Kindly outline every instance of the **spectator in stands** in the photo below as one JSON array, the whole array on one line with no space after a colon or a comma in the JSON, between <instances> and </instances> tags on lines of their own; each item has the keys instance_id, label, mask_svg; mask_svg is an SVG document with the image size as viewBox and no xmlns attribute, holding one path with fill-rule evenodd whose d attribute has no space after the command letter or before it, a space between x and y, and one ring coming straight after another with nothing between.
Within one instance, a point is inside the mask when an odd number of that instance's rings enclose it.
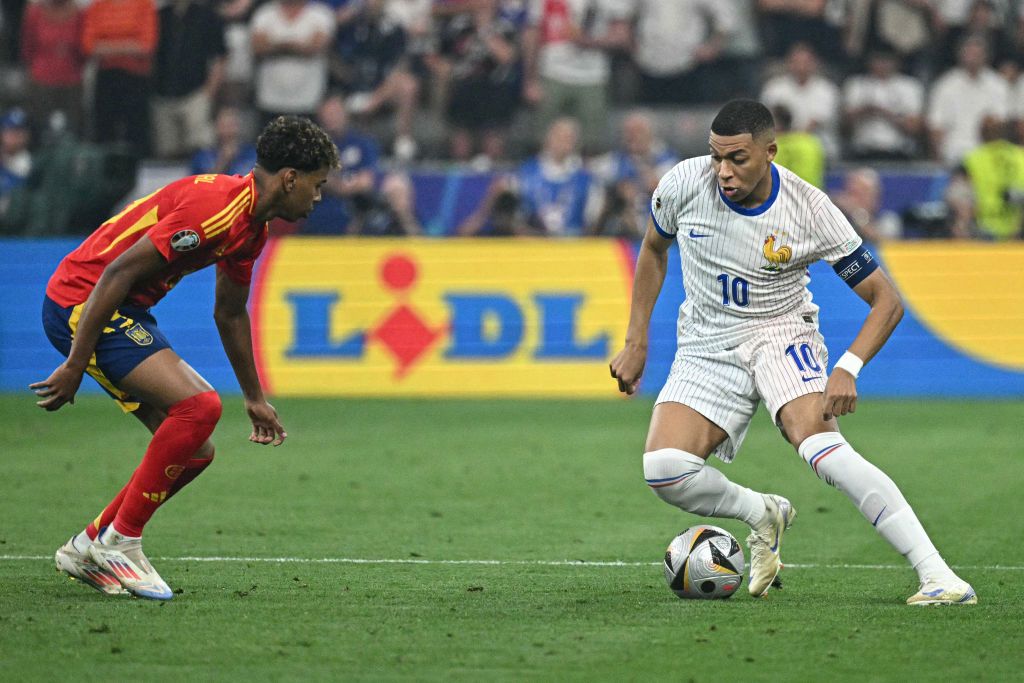
<instances>
[{"instance_id":1,"label":"spectator in stands","mask_svg":"<svg viewBox=\"0 0 1024 683\"><path fill-rule=\"evenodd\" d=\"M945 28L935 3L931 0L855 0L851 3L846 34L846 52L852 59L859 59L866 53L877 51L892 53L903 64L908 66L913 75L924 82L929 82L935 72L935 55L941 46Z\"/></svg>"},{"instance_id":2,"label":"spectator in stands","mask_svg":"<svg viewBox=\"0 0 1024 683\"><path fill-rule=\"evenodd\" d=\"M546 130L557 117L572 116L580 122L584 137L584 147L590 152L607 147L608 92L611 75L610 53L630 50L632 3L628 0L549 0L535 5L536 10L531 16L531 23L524 37L524 48L526 68L525 95L528 102L539 106L540 117L539 126Z\"/></svg>"},{"instance_id":3,"label":"spectator in stands","mask_svg":"<svg viewBox=\"0 0 1024 683\"><path fill-rule=\"evenodd\" d=\"M191 160L190 173L194 175L209 174L244 175L250 172L256 163L256 148L247 138L244 132L244 126L241 112L235 107L226 105L220 108L215 118L214 127L215 145L197 150Z\"/></svg>"},{"instance_id":4,"label":"spectator in stands","mask_svg":"<svg viewBox=\"0 0 1024 683\"><path fill-rule=\"evenodd\" d=\"M255 3L254 0L215 0L217 11L224 25L225 53L224 80L220 90L220 104L242 106L250 101L254 69L251 39L250 25Z\"/></svg>"},{"instance_id":5,"label":"spectator in stands","mask_svg":"<svg viewBox=\"0 0 1024 683\"><path fill-rule=\"evenodd\" d=\"M653 121L647 113L637 110L627 114L622 121L620 147L594 160L590 167L596 181L604 193L597 219L586 228L588 234L634 238L641 238L645 232L650 211L650 199L660 180L680 159L655 135Z\"/></svg>"},{"instance_id":6,"label":"spectator in stands","mask_svg":"<svg viewBox=\"0 0 1024 683\"><path fill-rule=\"evenodd\" d=\"M600 196L591 175L584 167L579 151L579 123L570 117L555 120L547 132L542 149L537 156L524 162L514 175L499 177L492 183L479 207L457 229L459 235L488 234L498 236L578 236L584 234L590 218L595 215Z\"/></svg>"},{"instance_id":7,"label":"spectator in stands","mask_svg":"<svg viewBox=\"0 0 1024 683\"><path fill-rule=\"evenodd\" d=\"M1007 83L1010 93L1008 130L1011 140L1024 145L1024 77L1022 77L1022 63L1016 58L1005 60L999 67L999 73Z\"/></svg>"},{"instance_id":8,"label":"spectator in stands","mask_svg":"<svg viewBox=\"0 0 1024 683\"><path fill-rule=\"evenodd\" d=\"M842 5L830 0L758 0L758 5L767 56L778 57L789 54L796 44L812 41L814 51L830 62L842 57L841 27L845 18Z\"/></svg>"},{"instance_id":9,"label":"spectator in stands","mask_svg":"<svg viewBox=\"0 0 1024 683\"><path fill-rule=\"evenodd\" d=\"M839 90L836 84L819 73L819 65L817 55L807 43L795 43L787 55L785 73L770 79L765 83L760 99L769 108L781 105L787 108L792 116L793 130L816 134L821 140L827 155L834 158L838 153L837 131L839 112Z\"/></svg>"},{"instance_id":10,"label":"spectator in stands","mask_svg":"<svg viewBox=\"0 0 1024 683\"><path fill-rule=\"evenodd\" d=\"M0 0L0 65L13 65L17 63L19 54L20 32L24 12L28 3L27 0Z\"/></svg>"},{"instance_id":11,"label":"spectator in stands","mask_svg":"<svg viewBox=\"0 0 1024 683\"><path fill-rule=\"evenodd\" d=\"M429 77L430 72L426 63L427 56L434 48L437 30L434 14L435 2L431 0L386 0L384 11L387 16L402 28L406 36L406 54L410 70L421 83ZM470 0L475 4L479 0Z\"/></svg>"},{"instance_id":12,"label":"spectator in stands","mask_svg":"<svg viewBox=\"0 0 1024 683\"><path fill-rule=\"evenodd\" d=\"M982 144L968 153L951 179L947 192L947 202L951 210L953 221L951 231L954 236L998 240L1019 239L1023 236L1022 225L1024 218L1024 148L1006 139L1006 127L1003 121L993 116L985 116L981 126Z\"/></svg>"},{"instance_id":13,"label":"spectator in stands","mask_svg":"<svg viewBox=\"0 0 1024 683\"><path fill-rule=\"evenodd\" d=\"M843 188L832 196L833 203L840 209L863 240L875 244L888 240L899 239L902 235L901 219L894 211L881 210L881 182L878 172L868 167L859 167L845 173Z\"/></svg>"},{"instance_id":14,"label":"spectator in stands","mask_svg":"<svg viewBox=\"0 0 1024 683\"><path fill-rule=\"evenodd\" d=\"M152 102L155 155L163 158L180 157L213 144L212 111L224 76L226 49L223 23L218 14L199 0L174 0L159 11L159 33L154 72L155 95Z\"/></svg>"},{"instance_id":15,"label":"spectator in stands","mask_svg":"<svg viewBox=\"0 0 1024 683\"><path fill-rule=\"evenodd\" d=\"M29 150L30 136L28 117L22 109L15 108L8 111L0 121L0 215L4 212L11 191L25 183L32 166L32 158Z\"/></svg>"},{"instance_id":16,"label":"spectator in stands","mask_svg":"<svg viewBox=\"0 0 1024 683\"><path fill-rule=\"evenodd\" d=\"M787 107L779 104L771 109L775 123L777 150L774 161L795 173L799 177L820 189L824 189L826 160L826 154L821 140L813 133L792 129L792 115Z\"/></svg>"},{"instance_id":17,"label":"spectator in stands","mask_svg":"<svg viewBox=\"0 0 1024 683\"><path fill-rule=\"evenodd\" d=\"M152 87L151 78L158 31L156 6L153 0L93 0L85 10L85 14L82 44L84 53L97 64L91 112L95 139L100 142L127 142L136 154L143 157L148 153L150 132L149 103Z\"/></svg>"},{"instance_id":18,"label":"spectator in stands","mask_svg":"<svg viewBox=\"0 0 1024 683\"><path fill-rule=\"evenodd\" d=\"M764 58L763 42L760 33L757 20L756 0L729 0L732 11L734 29L723 47L722 56L710 65L712 73L708 101L721 102L736 98L756 98L760 90Z\"/></svg>"},{"instance_id":19,"label":"spectator in stands","mask_svg":"<svg viewBox=\"0 0 1024 683\"><path fill-rule=\"evenodd\" d=\"M1009 87L1004 79L989 66L987 47L983 39L976 36L968 36L959 48L959 65L943 74L933 85L927 113L927 120L933 155L951 167L958 165L965 154L980 145L979 133L983 119L988 115L1005 121L1009 114Z\"/></svg>"},{"instance_id":20,"label":"spectator in stands","mask_svg":"<svg viewBox=\"0 0 1024 683\"><path fill-rule=\"evenodd\" d=\"M875 51L868 56L868 74L853 76L846 81L843 90L844 122L849 130L849 154L858 159L885 159L906 160L920 156L919 140L923 130L924 86L916 78L900 73L897 57L889 52Z\"/></svg>"},{"instance_id":21,"label":"spectator in stands","mask_svg":"<svg viewBox=\"0 0 1024 683\"><path fill-rule=\"evenodd\" d=\"M421 227L415 215L412 185L407 176L400 173L384 174L379 164L379 148L375 140L349 127L348 114L343 98L333 94L320 105L317 116L319 123L331 137L338 149L342 167L331 172L322 191L322 198L301 227L302 234L406 235L421 233Z\"/></svg>"},{"instance_id":22,"label":"spectator in stands","mask_svg":"<svg viewBox=\"0 0 1024 683\"><path fill-rule=\"evenodd\" d=\"M970 2L940 3L940 8L949 8L955 5L968 10L966 15L956 14L956 23L949 24L942 43L942 48L937 63L942 72L957 65L957 47L970 35L983 39L988 47L989 55L993 64L999 64L1005 59L1011 57L1014 51L1013 40L1005 4L998 5L990 0L974 0Z\"/></svg>"},{"instance_id":23,"label":"spectator in stands","mask_svg":"<svg viewBox=\"0 0 1024 683\"><path fill-rule=\"evenodd\" d=\"M67 128L79 136L82 131L82 79L85 57L82 51L83 11L73 0L42 0L26 7L23 20L21 39L21 56L28 80L28 88L25 105L34 124L39 127L48 126L52 114L57 111L63 112Z\"/></svg>"},{"instance_id":24,"label":"spectator in stands","mask_svg":"<svg viewBox=\"0 0 1024 683\"><path fill-rule=\"evenodd\" d=\"M478 152L478 165L487 168L504 157L507 131L519 105L521 85L517 68L520 56L516 38L516 25L499 15L497 0L481 0L472 12L459 14L449 19L442 30L438 58L450 65L443 70L450 74L451 86L446 108L446 119L450 125L449 148L452 159L467 162Z\"/></svg>"},{"instance_id":25,"label":"spectator in stands","mask_svg":"<svg viewBox=\"0 0 1024 683\"><path fill-rule=\"evenodd\" d=\"M342 9L352 13L332 57L332 78L346 94L349 111L354 115L370 117L386 109L395 109L395 132L393 151L395 158L401 162L411 161L419 151L413 135L413 126L418 105L420 82L411 70L407 52L408 37L402 27L385 13L384 0L362 0L346 4Z\"/></svg>"},{"instance_id":26,"label":"spectator in stands","mask_svg":"<svg viewBox=\"0 0 1024 683\"><path fill-rule=\"evenodd\" d=\"M335 17L329 8L322 3L309 0L272 0L256 9L251 21L252 52L257 61L255 88L255 97L263 124L281 114L312 116L326 93L328 78L328 55L335 28Z\"/></svg>"},{"instance_id":27,"label":"spectator in stands","mask_svg":"<svg viewBox=\"0 0 1024 683\"><path fill-rule=\"evenodd\" d=\"M735 8L720 0L677 0L671 3L660 0L638 0L635 47L633 55L640 73L640 101L650 104L675 104L704 102L718 94L709 85L714 81L714 65L721 57L726 44L735 31Z\"/></svg>"}]
</instances>

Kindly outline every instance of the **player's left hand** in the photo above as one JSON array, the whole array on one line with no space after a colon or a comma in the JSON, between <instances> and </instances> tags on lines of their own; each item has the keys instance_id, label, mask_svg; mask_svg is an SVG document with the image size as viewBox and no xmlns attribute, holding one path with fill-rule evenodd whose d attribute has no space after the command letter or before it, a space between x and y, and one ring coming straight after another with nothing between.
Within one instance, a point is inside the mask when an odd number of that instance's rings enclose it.
<instances>
[{"instance_id":1,"label":"player's left hand","mask_svg":"<svg viewBox=\"0 0 1024 683\"><path fill-rule=\"evenodd\" d=\"M288 436L278 417L277 413L273 406L264 401L246 401L246 410L253 425L253 430L249 438L250 441L264 445L269 444L275 446L281 445Z\"/></svg>"},{"instance_id":2,"label":"player's left hand","mask_svg":"<svg viewBox=\"0 0 1024 683\"><path fill-rule=\"evenodd\" d=\"M840 368L836 368L829 377L823 397L823 419L827 421L833 418L855 412L857 399L856 380L849 372Z\"/></svg>"}]
</instances>

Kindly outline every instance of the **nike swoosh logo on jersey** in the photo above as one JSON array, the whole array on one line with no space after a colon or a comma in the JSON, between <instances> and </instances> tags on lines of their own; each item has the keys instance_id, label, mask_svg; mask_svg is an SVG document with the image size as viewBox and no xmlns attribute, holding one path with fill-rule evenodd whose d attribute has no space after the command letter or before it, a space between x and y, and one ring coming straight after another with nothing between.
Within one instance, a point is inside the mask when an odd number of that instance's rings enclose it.
<instances>
[{"instance_id":1,"label":"nike swoosh logo on jersey","mask_svg":"<svg viewBox=\"0 0 1024 683\"><path fill-rule=\"evenodd\" d=\"M706 237L711 235L709 234L705 234L697 233L691 228L689 232L689 237L692 238L701 238Z\"/></svg>"},{"instance_id":2,"label":"nike swoosh logo on jersey","mask_svg":"<svg viewBox=\"0 0 1024 683\"><path fill-rule=\"evenodd\" d=\"M821 378L821 376L814 376L812 377L802 377L802 381L806 383L806 382L813 381L813 380Z\"/></svg>"}]
</instances>

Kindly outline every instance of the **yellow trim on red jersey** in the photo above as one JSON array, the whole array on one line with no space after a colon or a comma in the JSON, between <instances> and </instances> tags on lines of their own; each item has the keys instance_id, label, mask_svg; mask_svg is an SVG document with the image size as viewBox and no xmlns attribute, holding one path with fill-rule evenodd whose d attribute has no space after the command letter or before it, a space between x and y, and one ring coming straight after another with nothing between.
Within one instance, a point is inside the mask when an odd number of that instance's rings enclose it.
<instances>
[{"instance_id":1,"label":"yellow trim on red jersey","mask_svg":"<svg viewBox=\"0 0 1024 683\"><path fill-rule=\"evenodd\" d=\"M229 216L217 223L216 226L212 226L206 233L207 238L212 237L230 228L238 217L249 208L251 201L251 194L247 199L236 207Z\"/></svg>"},{"instance_id":2,"label":"yellow trim on red jersey","mask_svg":"<svg viewBox=\"0 0 1024 683\"><path fill-rule=\"evenodd\" d=\"M246 187L225 207L216 214L202 223L201 226L208 238L210 236L211 230L222 224L224 217L232 213L239 204L244 202L246 198L251 196L249 187Z\"/></svg>"},{"instance_id":3,"label":"yellow trim on red jersey","mask_svg":"<svg viewBox=\"0 0 1024 683\"><path fill-rule=\"evenodd\" d=\"M130 203L120 212L107 220L100 227L106 226L115 222L137 207L141 204L147 201L157 194L161 190L159 189L145 196Z\"/></svg>"},{"instance_id":4,"label":"yellow trim on red jersey","mask_svg":"<svg viewBox=\"0 0 1024 683\"><path fill-rule=\"evenodd\" d=\"M103 251L99 252L100 255L104 254L110 250L121 241L135 233L149 228L156 224L159 220L158 215L158 206L153 206L150 210L131 226L116 237Z\"/></svg>"}]
</instances>

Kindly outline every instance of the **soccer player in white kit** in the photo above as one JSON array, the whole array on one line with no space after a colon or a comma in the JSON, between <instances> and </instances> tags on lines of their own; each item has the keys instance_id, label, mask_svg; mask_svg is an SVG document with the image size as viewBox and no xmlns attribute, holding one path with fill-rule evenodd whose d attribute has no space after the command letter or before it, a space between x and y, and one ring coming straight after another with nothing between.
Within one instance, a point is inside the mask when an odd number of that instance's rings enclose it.
<instances>
[{"instance_id":1,"label":"soccer player in white kit","mask_svg":"<svg viewBox=\"0 0 1024 683\"><path fill-rule=\"evenodd\" d=\"M682 161L663 177L652 199L652 219L638 256L625 348L610 362L611 373L624 393L634 393L646 362L649 319L664 280L669 246L676 241L680 250L686 299L679 313L677 355L653 412L643 460L646 482L661 499L695 515L740 519L752 526L749 593L764 597L779 573L781 538L797 512L784 497L756 492L729 481L718 469L704 466L712 453L729 463L739 448L760 400L764 400L774 422L818 477L843 492L875 528L917 571L921 589L906 601L913 605L977 603L976 592L947 566L894 481L853 449L839 431L836 417L854 412L857 398L855 381L862 366L880 350L904 312L897 290L850 225L824 193L772 162L777 151L772 117L766 106L753 100L732 100L721 109L711 126L710 155ZM828 352L818 328L818 310L807 288L809 264L823 258L871 309L853 342L827 376Z\"/></svg>"}]
</instances>

